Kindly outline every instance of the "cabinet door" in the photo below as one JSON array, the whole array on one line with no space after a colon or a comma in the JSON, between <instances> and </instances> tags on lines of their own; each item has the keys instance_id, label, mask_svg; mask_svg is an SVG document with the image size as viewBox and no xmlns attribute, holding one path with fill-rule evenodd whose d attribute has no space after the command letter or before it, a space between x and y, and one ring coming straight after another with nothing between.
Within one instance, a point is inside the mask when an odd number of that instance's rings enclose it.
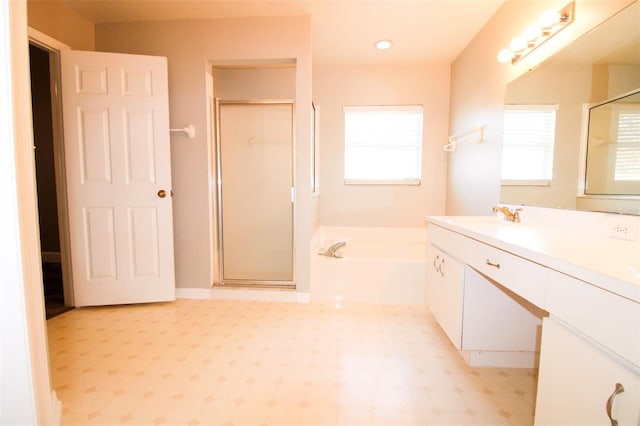
<instances>
[{"instance_id":1,"label":"cabinet door","mask_svg":"<svg viewBox=\"0 0 640 426\"><path fill-rule=\"evenodd\" d=\"M427 305L441 327L457 349L461 349L462 327L462 313L464 268L460 262L449 256L434 246L429 244L427 254L426 293Z\"/></svg>"},{"instance_id":2,"label":"cabinet door","mask_svg":"<svg viewBox=\"0 0 640 426\"><path fill-rule=\"evenodd\" d=\"M617 382L623 385L624 391L613 398L610 405L612 418L617 420L619 426L640 424L640 377L633 366L554 318L544 319L541 352L535 422L536 425L608 425L612 423L607 414L607 402L614 392Z\"/></svg>"}]
</instances>

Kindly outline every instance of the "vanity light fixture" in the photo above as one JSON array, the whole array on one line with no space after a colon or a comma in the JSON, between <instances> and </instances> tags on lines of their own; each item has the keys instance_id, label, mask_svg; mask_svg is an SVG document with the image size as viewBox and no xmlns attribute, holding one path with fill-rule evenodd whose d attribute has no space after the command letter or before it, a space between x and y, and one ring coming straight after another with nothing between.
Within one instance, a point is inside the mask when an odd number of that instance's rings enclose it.
<instances>
[{"instance_id":1,"label":"vanity light fixture","mask_svg":"<svg viewBox=\"0 0 640 426\"><path fill-rule=\"evenodd\" d=\"M536 25L531 25L524 30L523 34L512 39L508 49L504 49L499 52L497 57L499 62L503 63L510 62L514 64L523 58L575 20L575 0L568 4L558 11L550 10L544 12L540 17Z\"/></svg>"},{"instance_id":2,"label":"vanity light fixture","mask_svg":"<svg viewBox=\"0 0 640 426\"><path fill-rule=\"evenodd\" d=\"M380 50L384 50L388 49L392 46L393 42L390 40L380 40L376 42L375 42L374 46L378 49Z\"/></svg>"}]
</instances>

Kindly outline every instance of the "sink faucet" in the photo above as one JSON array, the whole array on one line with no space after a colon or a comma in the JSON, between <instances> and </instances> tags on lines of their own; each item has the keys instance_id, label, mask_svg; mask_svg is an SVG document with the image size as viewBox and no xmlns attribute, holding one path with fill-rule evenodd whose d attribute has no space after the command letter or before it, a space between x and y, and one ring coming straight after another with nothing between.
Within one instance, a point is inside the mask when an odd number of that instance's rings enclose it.
<instances>
[{"instance_id":1,"label":"sink faucet","mask_svg":"<svg viewBox=\"0 0 640 426\"><path fill-rule=\"evenodd\" d=\"M500 212L505 216L506 220L510 221L511 222L520 222L520 219L519 212L522 211L522 208L518 208L513 210L510 209L505 207L496 206L492 208L493 213L494 212Z\"/></svg>"},{"instance_id":2,"label":"sink faucet","mask_svg":"<svg viewBox=\"0 0 640 426\"><path fill-rule=\"evenodd\" d=\"M342 241L333 244L323 252L318 253L323 256L339 258L343 257L336 253L339 249L346 245L346 242Z\"/></svg>"}]
</instances>

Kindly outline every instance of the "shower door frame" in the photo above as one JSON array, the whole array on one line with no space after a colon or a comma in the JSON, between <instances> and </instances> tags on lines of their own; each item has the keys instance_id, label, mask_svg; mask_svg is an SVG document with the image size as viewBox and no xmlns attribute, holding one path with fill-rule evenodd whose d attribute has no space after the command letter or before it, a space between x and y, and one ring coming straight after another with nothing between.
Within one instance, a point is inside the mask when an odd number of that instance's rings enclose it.
<instances>
[{"instance_id":1,"label":"shower door frame","mask_svg":"<svg viewBox=\"0 0 640 426\"><path fill-rule=\"evenodd\" d=\"M295 178L296 174L295 147L295 100L289 99L236 100L225 100L215 97L215 132L216 178L217 182L216 189L216 201L217 205L216 214L217 230L216 247L217 267L213 287L240 287L265 288L296 289L295 279L296 275L296 260L295 231L296 227ZM223 211L222 192L223 185L222 176L222 154L220 124L220 105L291 105L291 111L291 211L292 215L291 220L291 272L292 280L264 280L242 279L224 279Z\"/></svg>"}]
</instances>

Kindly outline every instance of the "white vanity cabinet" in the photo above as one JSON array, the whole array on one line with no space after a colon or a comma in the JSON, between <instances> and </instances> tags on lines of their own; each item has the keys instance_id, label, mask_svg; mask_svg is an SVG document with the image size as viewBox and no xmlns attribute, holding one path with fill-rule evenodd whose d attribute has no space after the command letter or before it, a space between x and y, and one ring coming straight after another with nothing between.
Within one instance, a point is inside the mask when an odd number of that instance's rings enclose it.
<instances>
[{"instance_id":1,"label":"white vanity cabinet","mask_svg":"<svg viewBox=\"0 0 640 426\"><path fill-rule=\"evenodd\" d=\"M638 369L581 333L553 317L544 319L535 416L535 425L610 425L613 418L619 426L631 425L636 426L640 424L640 379ZM624 391L614 396L617 382L621 384ZM607 416L610 411L611 419Z\"/></svg>"},{"instance_id":2,"label":"white vanity cabinet","mask_svg":"<svg viewBox=\"0 0 640 426\"><path fill-rule=\"evenodd\" d=\"M567 221L561 224L548 218L547 214L564 220L566 213L545 212L545 220L518 224L501 222L489 217L448 217L430 218L429 237L432 243L464 265L462 307L461 352L470 347L487 348L498 352L524 350L530 339L518 340L531 331L531 325L505 302L496 305L496 300L487 290L473 292L488 283L513 300L525 299L539 310L536 314L542 318L538 381L535 415L535 425L640 425L640 273L637 255L640 243L611 238L590 230L582 224L578 229Z\"/></svg>"},{"instance_id":3,"label":"white vanity cabinet","mask_svg":"<svg viewBox=\"0 0 640 426\"><path fill-rule=\"evenodd\" d=\"M426 293L426 304L456 349L461 349L462 327L463 289L464 265L433 245L429 244L427 248Z\"/></svg>"},{"instance_id":4,"label":"white vanity cabinet","mask_svg":"<svg viewBox=\"0 0 640 426\"><path fill-rule=\"evenodd\" d=\"M551 317L544 320L543 328L535 423L539 425L569 424L590 425L612 424L610 419L616 419L618 425L640 425L640 307L638 303L557 271L550 271L546 303ZM618 382L624 391L612 397Z\"/></svg>"},{"instance_id":5,"label":"white vanity cabinet","mask_svg":"<svg viewBox=\"0 0 640 426\"><path fill-rule=\"evenodd\" d=\"M489 275L479 272L469 260L486 256L482 244L435 225L429 227L429 240L426 270L426 304L445 333L468 364L472 366L534 367L541 311L522 298L516 297L508 290L496 284ZM517 258L511 258L505 253L491 253L500 264L497 271L514 275L522 260ZM539 274L523 274L527 279L537 279Z\"/></svg>"},{"instance_id":6,"label":"white vanity cabinet","mask_svg":"<svg viewBox=\"0 0 640 426\"><path fill-rule=\"evenodd\" d=\"M640 305L634 301L570 276L554 271L550 271L546 298L547 310L556 317L624 359L640 368Z\"/></svg>"}]
</instances>

